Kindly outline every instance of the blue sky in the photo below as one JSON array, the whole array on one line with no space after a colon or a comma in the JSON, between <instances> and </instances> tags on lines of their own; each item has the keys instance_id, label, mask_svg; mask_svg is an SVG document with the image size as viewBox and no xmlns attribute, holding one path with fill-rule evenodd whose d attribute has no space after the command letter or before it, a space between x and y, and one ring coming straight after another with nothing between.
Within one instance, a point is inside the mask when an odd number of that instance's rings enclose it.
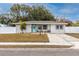
<instances>
[{"instance_id":1,"label":"blue sky","mask_svg":"<svg viewBox=\"0 0 79 59\"><path fill-rule=\"evenodd\" d=\"M44 5L52 14L56 16L59 16L59 17L65 17L66 19L72 20L72 21L79 20L79 4L76 3L76 4L71 3L69 4L69 3L48 3L48 4L46 3L46 4L41 4L41 5ZM7 13L10 11L10 8L13 4L9 4L9 3L3 3L2 4L0 3L0 14ZM29 4L30 3L26 4L27 5L31 6L35 4ZM38 5L40 5L39 3ZM36 4L35 5L36 5Z\"/></svg>"}]
</instances>

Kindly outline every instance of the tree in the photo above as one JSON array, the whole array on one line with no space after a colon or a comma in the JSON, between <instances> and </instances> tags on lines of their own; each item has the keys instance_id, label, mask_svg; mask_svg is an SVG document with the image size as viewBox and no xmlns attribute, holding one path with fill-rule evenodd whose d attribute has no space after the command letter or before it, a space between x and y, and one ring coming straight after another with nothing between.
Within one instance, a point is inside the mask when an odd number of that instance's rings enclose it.
<instances>
[{"instance_id":1,"label":"tree","mask_svg":"<svg viewBox=\"0 0 79 59\"><path fill-rule=\"evenodd\" d=\"M0 23L2 24L6 24L8 20L6 19L8 18L3 15L0 15Z\"/></svg>"},{"instance_id":2,"label":"tree","mask_svg":"<svg viewBox=\"0 0 79 59\"><path fill-rule=\"evenodd\" d=\"M34 6L30 6L23 4L13 4L13 5L10 9L10 13L2 14L0 16L0 22L4 24L8 24L9 26L9 23L15 23L20 21L21 18L23 22L26 21L48 21L52 20L53 21L54 20L55 22L55 20L54 16L50 13L50 11L43 6L40 6L36 5L38 6L32 5Z\"/></svg>"},{"instance_id":3,"label":"tree","mask_svg":"<svg viewBox=\"0 0 79 59\"><path fill-rule=\"evenodd\" d=\"M45 7L41 6L33 6L31 11L29 12L28 17L29 21L30 20L42 21L46 21L47 19L47 21L54 20L55 21L54 17Z\"/></svg>"},{"instance_id":4,"label":"tree","mask_svg":"<svg viewBox=\"0 0 79 59\"><path fill-rule=\"evenodd\" d=\"M30 21L33 20L40 21L44 21L48 20L46 21L55 20L53 15L50 13L48 9L47 9L43 6L35 6L35 5L31 7L23 4L15 4L10 8L11 10L11 15L15 17L12 18L14 18L18 21L15 22L19 22L19 21L21 17L23 21L26 21L26 19Z\"/></svg>"},{"instance_id":5,"label":"tree","mask_svg":"<svg viewBox=\"0 0 79 59\"><path fill-rule=\"evenodd\" d=\"M17 22L18 20L19 22L20 10L20 5L19 4L15 4L10 8L11 10L11 14L16 15Z\"/></svg>"},{"instance_id":6,"label":"tree","mask_svg":"<svg viewBox=\"0 0 79 59\"><path fill-rule=\"evenodd\" d=\"M23 22L21 19L20 22L20 28L22 33L25 33L22 31L26 30L26 22Z\"/></svg>"},{"instance_id":7,"label":"tree","mask_svg":"<svg viewBox=\"0 0 79 59\"><path fill-rule=\"evenodd\" d=\"M31 7L27 6L23 4L14 4L10 9L11 11L11 15L14 16L12 17L16 19L16 22L19 22L22 17L23 22L24 21L26 21L27 16L30 11Z\"/></svg>"}]
</instances>

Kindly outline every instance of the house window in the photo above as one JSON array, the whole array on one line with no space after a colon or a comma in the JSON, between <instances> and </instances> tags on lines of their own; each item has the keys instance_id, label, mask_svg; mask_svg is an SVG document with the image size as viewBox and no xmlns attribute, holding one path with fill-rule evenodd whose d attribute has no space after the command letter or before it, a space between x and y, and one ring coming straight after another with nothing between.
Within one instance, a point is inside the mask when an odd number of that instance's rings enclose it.
<instances>
[{"instance_id":1,"label":"house window","mask_svg":"<svg viewBox=\"0 0 79 59\"><path fill-rule=\"evenodd\" d=\"M45 29L47 29L47 25L43 25L43 29L47 30Z\"/></svg>"},{"instance_id":2,"label":"house window","mask_svg":"<svg viewBox=\"0 0 79 59\"><path fill-rule=\"evenodd\" d=\"M56 25L56 29L63 29L63 25Z\"/></svg>"},{"instance_id":3,"label":"house window","mask_svg":"<svg viewBox=\"0 0 79 59\"><path fill-rule=\"evenodd\" d=\"M64 26L60 25L60 29L63 29L63 27Z\"/></svg>"},{"instance_id":4,"label":"house window","mask_svg":"<svg viewBox=\"0 0 79 59\"><path fill-rule=\"evenodd\" d=\"M59 29L59 25L56 25L56 29Z\"/></svg>"},{"instance_id":5,"label":"house window","mask_svg":"<svg viewBox=\"0 0 79 59\"><path fill-rule=\"evenodd\" d=\"M43 28L40 26L38 26L38 29L41 30Z\"/></svg>"}]
</instances>

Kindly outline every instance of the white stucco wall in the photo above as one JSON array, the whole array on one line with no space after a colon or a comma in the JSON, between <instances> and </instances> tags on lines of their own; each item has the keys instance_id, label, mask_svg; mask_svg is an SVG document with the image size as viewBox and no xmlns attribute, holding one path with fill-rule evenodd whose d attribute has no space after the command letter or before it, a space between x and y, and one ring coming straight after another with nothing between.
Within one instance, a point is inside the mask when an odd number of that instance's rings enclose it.
<instances>
[{"instance_id":1,"label":"white stucco wall","mask_svg":"<svg viewBox=\"0 0 79 59\"><path fill-rule=\"evenodd\" d=\"M55 27L55 25L51 24L51 33L55 33L56 32Z\"/></svg>"},{"instance_id":2,"label":"white stucco wall","mask_svg":"<svg viewBox=\"0 0 79 59\"><path fill-rule=\"evenodd\" d=\"M55 24L51 24L51 33L64 33L65 24L64 26L63 24L63 29L56 29L56 25Z\"/></svg>"},{"instance_id":3,"label":"white stucco wall","mask_svg":"<svg viewBox=\"0 0 79 59\"><path fill-rule=\"evenodd\" d=\"M49 24L47 29L51 31L51 24Z\"/></svg>"},{"instance_id":4,"label":"white stucco wall","mask_svg":"<svg viewBox=\"0 0 79 59\"><path fill-rule=\"evenodd\" d=\"M31 32L31 26L32 25L28 24L26 26L26 31L27 33Z\"/></svg>"},{"instance_id":5,"label":"white stucco wall","mask_svg":"<svg viewBox=\"0 0 79 59\"><path fill-rule=\"evenodd\" d=\"M20 27L20 25L16 25L16 33L20 33L21 32Z\"/></svg>"}]
</instances>

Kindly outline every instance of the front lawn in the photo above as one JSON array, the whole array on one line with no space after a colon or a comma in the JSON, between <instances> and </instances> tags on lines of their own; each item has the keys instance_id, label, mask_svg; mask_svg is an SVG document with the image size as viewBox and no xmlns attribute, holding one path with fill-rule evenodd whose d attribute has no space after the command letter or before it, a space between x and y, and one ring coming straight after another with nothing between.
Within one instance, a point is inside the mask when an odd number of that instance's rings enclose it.
<instances>
[{"instance_id":1,"label":"front lawn","mask_svg":"<svg viewBox=\"0 0 79 59\"><path fill-rule=\"evenodd\" d=\"M74 37L75 37L79 39L79 33L68 33L66 34Z\"/></svg>"},{"instance_id":2,"label":"front lawn","mask_svg":"<svg viewBox=\"0 0 79 59\"><path fill-rule=\"evenodd\" d=\"M49 42L48 37L46 34L38 35L40 34L33 34L27 33L29 34L0 34L0 42Z\"/></svg>"}]
</instances>

